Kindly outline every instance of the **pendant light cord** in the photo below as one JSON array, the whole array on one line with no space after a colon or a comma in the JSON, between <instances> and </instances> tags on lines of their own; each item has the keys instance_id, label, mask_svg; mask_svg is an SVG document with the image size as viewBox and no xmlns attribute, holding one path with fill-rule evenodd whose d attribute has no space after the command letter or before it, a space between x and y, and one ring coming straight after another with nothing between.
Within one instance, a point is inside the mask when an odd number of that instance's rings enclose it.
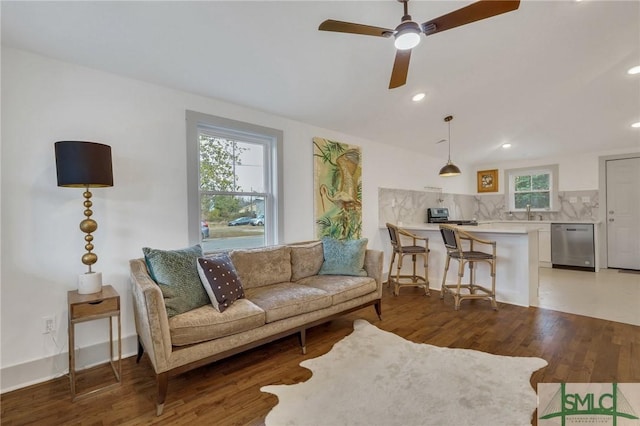
<instances>
[{"instance_id":1,"label":"pendant light cord","mask_svg":"<svg viewBox=\"0 0 640 426\"><path fill-rule=\"evenodd\" d=\"M450 124L453 119L453 115L449 115L444 118L444 121L448 123L448 164L452 163L451 162L451 124Z\"/></svg>"},{"instance_id":2,"label":"pendant light cord","mask_svg":"<svg viewBox=\"0 0 640 426\"><path fill-rule=\"evenodd\" d=\"M451 150L451 140L450 123L450 119L448 122L448 163L452 162L451 161L451 154L450 156Z\"/></svg>"},{"instance_id":3,"label":"pendant light cord","mask_svg":"<svg viewBox=\"0 0 640 426\"><path fill-rule=\"evenodd\" d=\"M449 136L448 145L448 161L446 165L441 169L439 175L442 176L456 176L461 174L460 169L455 165L451 161L451 131L450 126L451 128L450 121L454 118L451 115L444 118L444 121L448 123L448 138Z\"/></svg>"}]
</instances>

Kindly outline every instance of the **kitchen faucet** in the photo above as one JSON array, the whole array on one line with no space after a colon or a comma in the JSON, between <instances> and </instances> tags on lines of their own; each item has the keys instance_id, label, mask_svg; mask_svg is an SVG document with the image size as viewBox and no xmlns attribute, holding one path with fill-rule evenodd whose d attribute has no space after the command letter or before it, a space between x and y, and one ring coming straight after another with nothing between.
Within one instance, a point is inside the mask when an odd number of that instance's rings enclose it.
<instances>
[{"instance_id":1,"label":"kitchen faucet","mask_svg":"<svg viewBox=\"0 0 640 426\"><path fill-rule=\"evenodd\" d=\"M526 205L527 217L527 221L531 221L532 219L531 209L531 205L529 204Z\"/></svg>"}]
</instances>

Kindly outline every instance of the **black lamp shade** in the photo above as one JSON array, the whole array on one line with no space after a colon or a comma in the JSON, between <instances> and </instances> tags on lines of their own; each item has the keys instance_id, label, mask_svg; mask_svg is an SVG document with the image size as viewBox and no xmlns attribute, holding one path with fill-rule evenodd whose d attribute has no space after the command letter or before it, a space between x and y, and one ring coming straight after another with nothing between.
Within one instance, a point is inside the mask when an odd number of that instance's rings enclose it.
<instances>
[{"instance_id":1,"label":"black lamp shade","mask_svg":"<svg viewBox=\"0 0 640 426\"><path fill-rule=\"evenodd\" d=\"M93 142L75 141L60 141L55 143L55 151L58 186L65 187L109 187L113 186L112 161L111 147L107 145Z\"/></svg>"}]
</instances>

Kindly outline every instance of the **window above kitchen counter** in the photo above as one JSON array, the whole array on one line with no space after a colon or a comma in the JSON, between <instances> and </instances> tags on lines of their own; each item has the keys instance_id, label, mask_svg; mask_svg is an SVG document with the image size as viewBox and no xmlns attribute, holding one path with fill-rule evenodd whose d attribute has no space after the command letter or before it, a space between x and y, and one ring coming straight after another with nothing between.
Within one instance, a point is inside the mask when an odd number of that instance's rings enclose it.
<instances>
[{"instance_id":1,"label":"window above kitchen counter","mask_svg":"<svg viewBox=\"0 0 640 426\"><path fill-rule=\"evenodd\" d=\"M528 168L508 169L504 171L506 186L506 201L509 211L518 212L522 212L527 211L529 205L531 212L550 212L557 211L559 206L558 193L558 164L553 164Z\"/></svg>"}]
</instances>

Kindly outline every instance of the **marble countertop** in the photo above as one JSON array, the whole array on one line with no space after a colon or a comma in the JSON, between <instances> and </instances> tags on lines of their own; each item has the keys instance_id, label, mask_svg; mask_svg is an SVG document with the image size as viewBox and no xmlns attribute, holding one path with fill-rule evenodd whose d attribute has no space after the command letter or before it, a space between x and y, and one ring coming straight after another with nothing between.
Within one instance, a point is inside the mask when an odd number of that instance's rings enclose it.
<instances>
[{"instance_id":1,"label":"marble countertop","mask_svg":"<svg viewBox=\"0 0 640 426\"><path fill-rule=\"evenodd\" d=\"M512 234L527 234L529 231L524 227L511 227L507 228L493 227L485 227L480 224L479 226L469 226L463 225L458 227L468 232L475 233L489 233ZM421 223L423 224L398 224L399 227L410 231L439 231L439 225L437 224ZM380 226L381 229L386 229L386 226ZM535 230L530 232L536 232Z\"/></svg>"},{"instance_id":2,"label":"marble countertop","mask_svg":"<svg viewBox=\"0 0 640 426\"><path fill-rule=\"evenodd\" d=\"M560 220L533 220L529 221L523 220L481 220L477 222L480 224L491 224L496 223L503 224L507 223L522 224L537 224L535 223L544 224L560 223L583 224L598 224L602 222L599 220L592 221L582 220L576 221L568 220L564 221Z\"/></svg>"},{"instance_id":3,"label":"marble countertop","mask_svg":"<svg viewBox=\"0 0 640 426\"><path fill-rule=\"evenodd\" d=\"M477 226L473 226L461 225L460 228L468 232L487 233L522 234L525 234L529 231L525 225L537 225L535 224L548 225L558 223L583 224L592 224L596 225L601 223L601 221L555 221L545 220L541 221L537 220L528 221L522 220L479 220ZM407 230L416 231L424 230L429 231L435 231L439 230L439 225L430 223L399 223L398 226ZM380 224L379 229L386 229L386 227Z\"/></svg>"}]
</instances>

